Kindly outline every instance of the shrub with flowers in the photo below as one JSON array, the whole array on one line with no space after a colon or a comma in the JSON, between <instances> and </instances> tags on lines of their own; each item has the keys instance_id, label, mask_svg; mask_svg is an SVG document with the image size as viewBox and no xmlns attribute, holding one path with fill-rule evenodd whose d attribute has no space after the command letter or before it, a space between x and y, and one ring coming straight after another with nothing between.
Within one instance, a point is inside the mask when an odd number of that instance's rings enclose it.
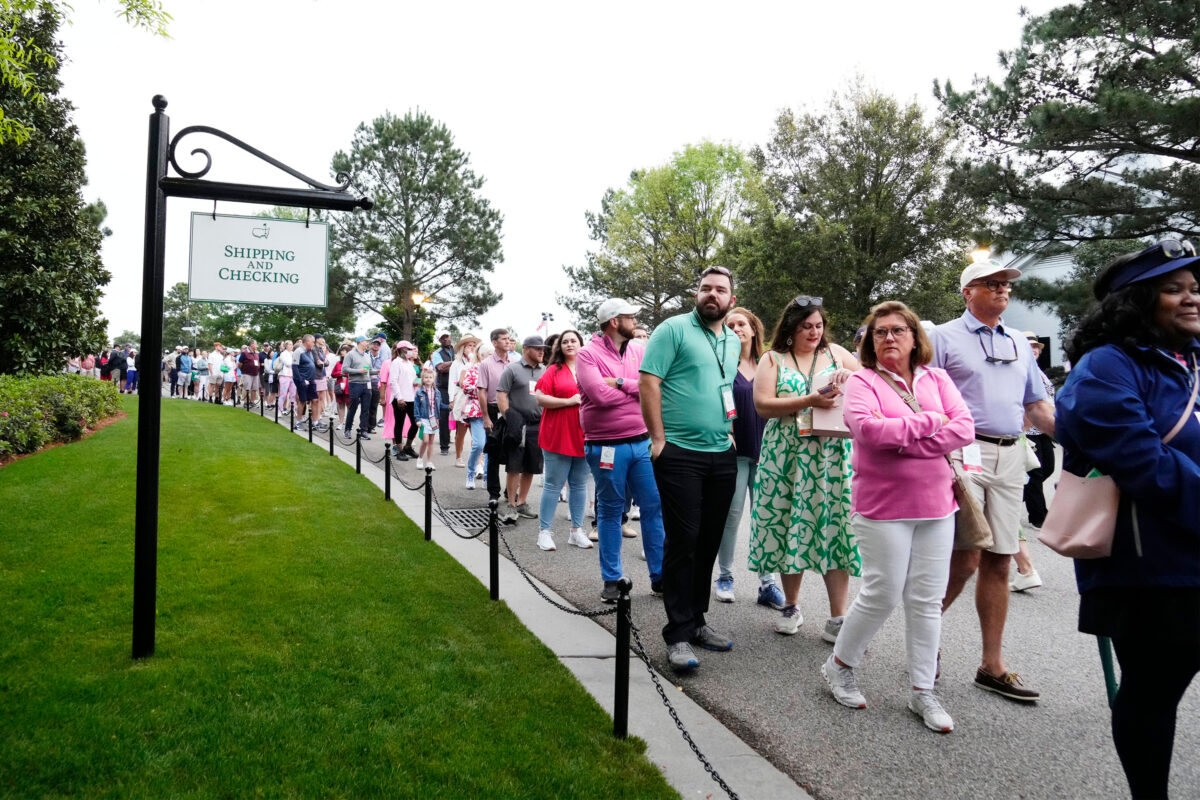
<instances>
[{"instance_id":1,"label":"shrub with flowers","mask_svg":"<svg viewBox=\"0 0 1200 800\"><path fill-rule=\"evenodd\" d=\"M34 377L0 376L0 458L34 452L49 443L77 439L88 426L117 413L120 408L120 394L111 383L73 374L59 374Z\"/></svg>"}]
</instances>

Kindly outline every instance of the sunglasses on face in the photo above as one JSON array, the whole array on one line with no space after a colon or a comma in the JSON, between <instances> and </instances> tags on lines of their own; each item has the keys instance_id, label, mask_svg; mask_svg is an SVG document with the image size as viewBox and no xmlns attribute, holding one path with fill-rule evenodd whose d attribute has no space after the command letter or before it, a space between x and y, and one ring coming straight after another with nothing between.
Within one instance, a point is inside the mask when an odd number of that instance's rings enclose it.
<instances>
[{"instance_id":1,"label":"sunglasses on face","mask_svg":"<svg viewBox=\"0 0 1200 800\"><path fill-rule=\"evenodd\" d=\"M994 292L1001 289L1012 290L1012 281L1008 280L1000 280L990 279L990 280L975 282L967 285L970 287L985 287L989 290Z\"/></svg>"}]
</instances>

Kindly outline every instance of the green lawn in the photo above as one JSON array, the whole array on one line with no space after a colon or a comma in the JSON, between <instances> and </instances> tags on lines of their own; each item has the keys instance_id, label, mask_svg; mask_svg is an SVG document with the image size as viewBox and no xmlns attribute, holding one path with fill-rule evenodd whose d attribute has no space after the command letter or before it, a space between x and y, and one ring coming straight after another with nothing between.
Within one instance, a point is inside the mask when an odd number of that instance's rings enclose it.
<instances>
[{"instance_id":1,"label":"green lawn","mask_svg":"<svg viewBox=\"0 0 1200 800\"><path fill-rule=\"evenodd\" d=\"M46 451L0 469L0 621L0 797L170 797L523 798L678 797L644 756L644 742L611 738L611 720L546 648L476 581L352 469L266 420L223 406L163 401L156 655L139 663L130 659L136 420L136 403L128 400L129 417L80 442Z\"/></svg>"}]
</instances>

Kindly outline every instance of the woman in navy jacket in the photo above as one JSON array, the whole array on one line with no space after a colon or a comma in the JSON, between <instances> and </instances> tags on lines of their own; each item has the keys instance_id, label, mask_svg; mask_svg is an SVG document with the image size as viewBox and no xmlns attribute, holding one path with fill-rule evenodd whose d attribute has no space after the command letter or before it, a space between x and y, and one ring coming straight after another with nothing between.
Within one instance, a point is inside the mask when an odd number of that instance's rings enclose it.
<instances>
[{"instance_id":1,"label":"woman in navy jacket","mask_svg":"<svg viewBox=\"0 0 1200 800\"><path fill-rule=\"evenodd\" d=\"M1094 468L1112 477L1122 494L1111 556L1074 562L1081 596L1079 630L1111 638L1121 669L1121 683L1112 708L1113 738L1134 798L1166 798L1177 705L1200 667L1200 414L1191 398L1200 350L1200 262L1191 243L1167 240L1109 263L1093 287L1100 304L1074 329L1065 349L1075 366L1057 400L1056 433L1064 449L1064 469L1081 477ZM1186 422L1167 445L1162 440L1186 413Z\"/></svg>"}]
</instances>

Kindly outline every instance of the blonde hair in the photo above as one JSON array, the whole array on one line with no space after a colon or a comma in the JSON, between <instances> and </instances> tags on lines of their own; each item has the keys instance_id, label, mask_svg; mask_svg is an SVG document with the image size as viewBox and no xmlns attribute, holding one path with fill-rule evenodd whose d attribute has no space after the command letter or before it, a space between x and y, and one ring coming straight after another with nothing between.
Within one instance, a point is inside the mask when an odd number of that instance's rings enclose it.
<instances>
[{"instance_id":1,"label":"blonde hair","mask_svg":"<svg viewBox=\"0 0 1200 800\"><path fill-rule=\"evenodd\" d=\"M430 367L422 367L420 374L420 378L423 386L425 382L425 379L427 375L436 383L436 371Z\"/></svg>"}]
</instances>

